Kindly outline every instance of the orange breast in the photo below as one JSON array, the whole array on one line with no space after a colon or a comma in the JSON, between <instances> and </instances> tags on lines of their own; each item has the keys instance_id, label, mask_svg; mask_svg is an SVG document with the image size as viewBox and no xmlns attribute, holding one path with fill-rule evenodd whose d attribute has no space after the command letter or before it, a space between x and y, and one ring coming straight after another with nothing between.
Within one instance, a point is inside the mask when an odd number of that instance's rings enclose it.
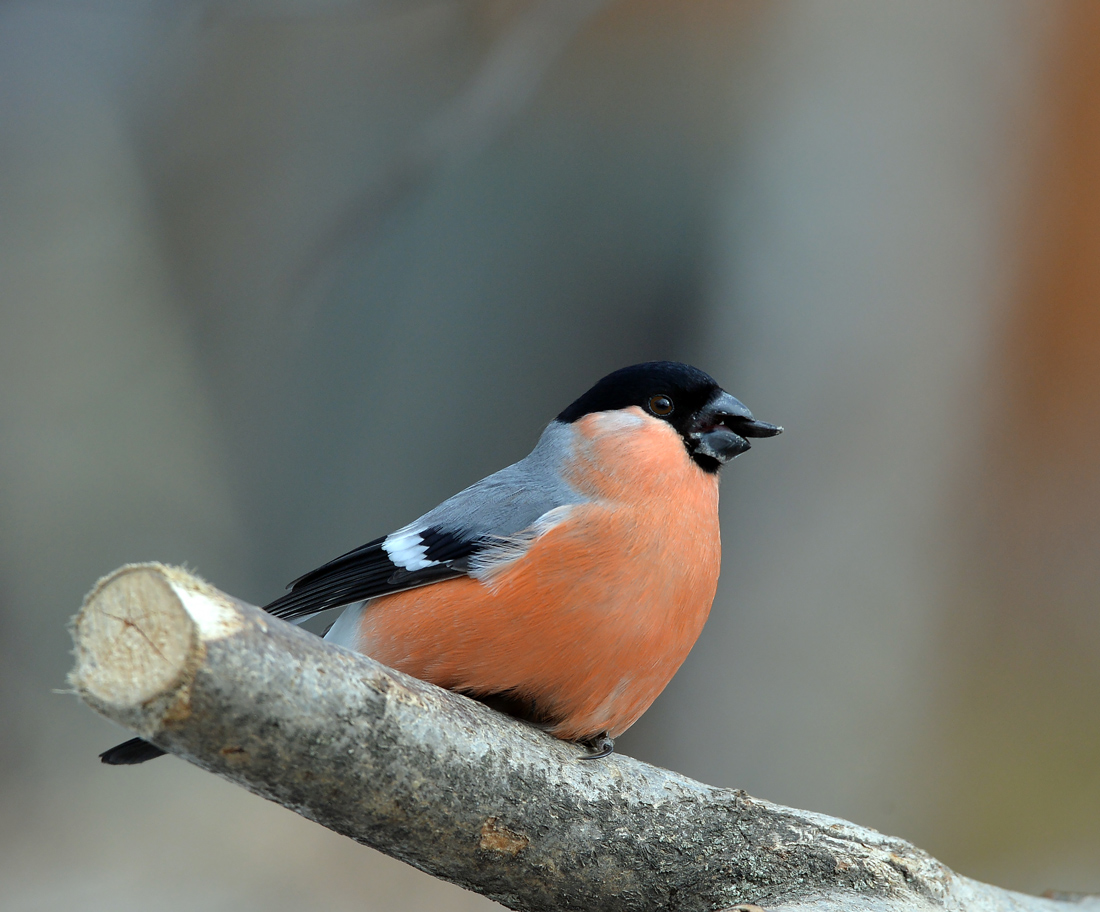
<instances>
[{"instance_id":1,"label":"orange breast","mask_svg":"<svg viewBox=\"0 0 1100 912\"><path fill-rule=\"evenodd\" d=\"M532 703L558 737L579 740L607 731L613 738L635 722L667 684L694 644L707 618L714 597L720 564L717 475L704 473L690 459L677 433L668 425L635 409L594 414L577 421L571 484L593 501L570 509L566 519L536 540L522 557L502 567L487 581L460 578L373 600L363 614L360 649L387 665L448 688L477 695L508 694Z\"/></svg>"}]
</instances>

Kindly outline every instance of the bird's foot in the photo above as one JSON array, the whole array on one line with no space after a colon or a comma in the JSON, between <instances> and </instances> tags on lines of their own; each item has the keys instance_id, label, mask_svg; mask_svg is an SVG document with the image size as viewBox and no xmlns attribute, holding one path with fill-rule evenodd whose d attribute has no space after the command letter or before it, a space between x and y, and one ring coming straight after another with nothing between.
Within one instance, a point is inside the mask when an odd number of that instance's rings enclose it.
<instances>
[{"instance_id":1,"label":"bird's foot","mask_svg":"<svg viewBox=\"0 0 1100 912\"><path fill-rule=\"evenodd\" d=\"M594 752L581 756L577 759L584 760L595 760L604 758L610 755L614 752L614 740L605 732L604 732L583 743Z\"/></svg>"}]
</instances>

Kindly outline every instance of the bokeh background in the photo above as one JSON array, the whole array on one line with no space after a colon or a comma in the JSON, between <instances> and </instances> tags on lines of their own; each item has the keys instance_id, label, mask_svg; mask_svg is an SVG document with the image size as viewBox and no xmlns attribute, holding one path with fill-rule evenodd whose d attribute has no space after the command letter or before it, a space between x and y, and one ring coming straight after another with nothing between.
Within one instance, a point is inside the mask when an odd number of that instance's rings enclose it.
<instances>
[{"instance_id":1,"label":"bokeh background","mask_svg":"<svg viewBox=\"0 0 1100 912\"><path fill-rule=\"evenodd\" d=\"M837 815L910 839L963 873L1017 889L1100 891L1100 8L1093 0L739 0L265 0L11 1L0 6L0 902L2 910L413 910L493 907L169 758L134 770L102 767L95 755L126 735L64 695L69 619L96 578L128 560L185 563L230 593L262 605L303 570L409 520L459 488L527 453L546 421L606 371L641 359L676 358L699 364L785 434L736 461L723 479L724 569L714 612L699 644L666 693L619 745L627 753L774 801Z\"/></svg>"}]
</instances>

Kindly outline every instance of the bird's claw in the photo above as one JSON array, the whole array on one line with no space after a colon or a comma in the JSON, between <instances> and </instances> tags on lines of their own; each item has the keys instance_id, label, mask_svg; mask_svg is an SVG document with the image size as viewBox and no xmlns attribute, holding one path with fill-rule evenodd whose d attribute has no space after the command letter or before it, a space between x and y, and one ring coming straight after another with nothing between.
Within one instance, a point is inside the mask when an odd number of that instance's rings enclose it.
<instances>
[{"instance_id":1,"label":"bird's claw","mask_svg":"<svg viewBox=\"0 0 1100 912\"><path fill-rule=\"evenodd\" d=\"M612 738L608 736L607 732L604 732L583 743L591 748L593 752L579 757L580 760L595 760L604 758L610 755L614 752L614 742Z\"/></svg>"}]
</instances>

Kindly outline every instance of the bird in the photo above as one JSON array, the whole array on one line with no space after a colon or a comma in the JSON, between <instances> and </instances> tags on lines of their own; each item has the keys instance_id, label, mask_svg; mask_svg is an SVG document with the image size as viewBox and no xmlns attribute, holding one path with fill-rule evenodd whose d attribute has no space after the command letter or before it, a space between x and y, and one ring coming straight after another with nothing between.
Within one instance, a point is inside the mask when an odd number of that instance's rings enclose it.
<instances>
[{"instance_id":1,"label":"bird","mask_svg":"<svg viewBox=\"0 0 1100 912\"><path fill-rule=\"evenodd\" d=\"M644 713L673 677L701 633L716 594L721 554L718 508L719 469L750 448L750 439L776 436L784 429L760 420L704 371L677 361L653 361L624 367L604 377L552 419L527 457L473 484L405 526L350 551L297 578L263 610L296 624L327 609L345 607L324 638L413 676L472 697L588 749L581 759L598 759L613 753L615 740ZM165 752L137 737L99 755L111 765L141 763Z\"/></svg>"}]
</instances>

